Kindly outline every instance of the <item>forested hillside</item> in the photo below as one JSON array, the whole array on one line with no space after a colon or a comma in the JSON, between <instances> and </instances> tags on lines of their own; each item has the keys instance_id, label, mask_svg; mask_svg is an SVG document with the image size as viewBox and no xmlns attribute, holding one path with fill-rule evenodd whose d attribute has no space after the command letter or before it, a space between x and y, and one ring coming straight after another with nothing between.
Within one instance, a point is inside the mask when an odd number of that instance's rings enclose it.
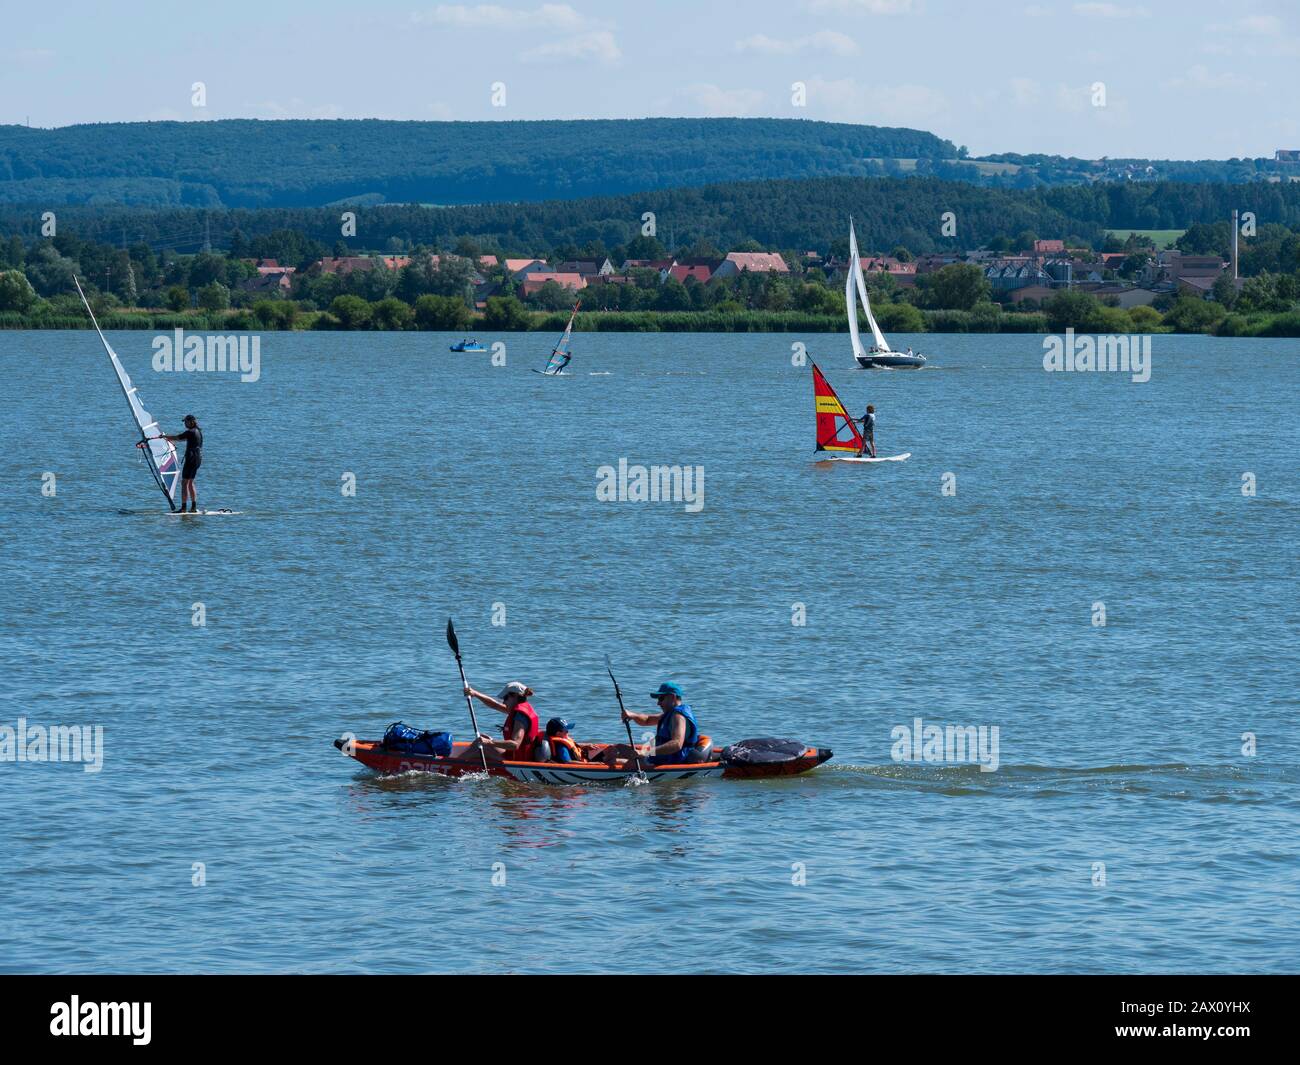
<instances>
[{"instance_id":1,"label":"forested hillside","mask_svg":"<svg viewBox=\"0 0 1300 1065\"><path fill-rule=\"evenodd\" d=\"M297 207L322 205L339 200L447 204L567 198L706 184L727 180L878 173L873 157L951 159L958 153L951 143L923 131L785 119L661 119L485 122L424 122L365 120L239 120L81 125L49 130L0 125L0 203L41 205L106 204L153 206Z\"/></svg>"},{"instance_id":2,"label":"forested hillside","mask_svg":"<svg viewBox=\"0 0 1300 1065\"><path fill-rule=\"evenodd\" d=\"M1232 185L1165 183L1125 183L1033 190L997 190L932 179L818 178L722 184L614 197L437 208L400 206L357 207L357 236L340 242L340 208L213 211L65 208L56 212L60 232L123 247L143 243L159 251L197 252L207 234L218 249L277 233L282 238L270 254L295 262L294 248L302 244L302 255L319 254L309 243L360 250L398 251L417 245L448 249L466 237L485 251L545 255L560 247L624 246L641 233L643 213L654 212L659 240L673 249L702 241L727 249L752 241L767 248L823 251L846 236L848 217L853 214L863 248L884 251L901 244L916 253L949 248L974 248L997 237L1031 231L1041 237L1071 238L1098 245L1107 228L1184 229L1195 224L1225 222L1234 208L1255 212L1259 226L1275 223L1300 229L1300 183ZM0 236L18 235L29 241L39 237L40 213L30 208L0 208ZM941 220L946 212L954 214L955 236L941 236Z\"/></svg>"}]
</instances>

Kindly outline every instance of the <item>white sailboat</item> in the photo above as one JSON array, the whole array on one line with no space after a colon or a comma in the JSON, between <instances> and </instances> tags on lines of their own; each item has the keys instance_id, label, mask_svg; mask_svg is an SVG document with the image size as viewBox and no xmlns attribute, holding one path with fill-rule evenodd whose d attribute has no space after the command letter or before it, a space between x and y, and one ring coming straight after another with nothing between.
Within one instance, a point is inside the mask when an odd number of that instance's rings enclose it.
<instances>
[{"instance_id":1,"label":"white sailboat","mask_svg":"<svg viewBox=\"0 0 1300 1065\"><path fill-rule=\"evenodd\" d=\"M891 349L873 314L862 275L860 258L852 218L850 224L850 263L845 289L846 307L855 360L864 368L878 367L891 368L919 368L926 364L926 356L912 352L910 348L905 352L897 352ZM864 350L859 334L856 299L860 299L875 342L870 349Z\"/></svg>"}]
</instances>

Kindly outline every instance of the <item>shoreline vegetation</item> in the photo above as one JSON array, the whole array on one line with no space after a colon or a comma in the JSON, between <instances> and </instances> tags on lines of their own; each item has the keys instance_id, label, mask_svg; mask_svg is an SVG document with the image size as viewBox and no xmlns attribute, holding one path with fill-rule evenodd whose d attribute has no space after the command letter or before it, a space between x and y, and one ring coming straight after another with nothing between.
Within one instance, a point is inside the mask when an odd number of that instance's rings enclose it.
<instances>
[{"instance_id":1,"label":"shoreline vegetation","mask_svg":"<svg viewBox=\"0 0 1300 1065\"><path fill-rule=\"evenodd\" d=\"M581 244L516 235L507 243L454 232L430 244L394 235L377 248L371 235L327 243L292 225L251 237L233 229L215 248L203 214L202 250L187 255L165 241L161 249L122 228L112 241L65 230L47 238L0 237L0 329L69 329L89 326L72 279L81 278L97 317L107 329L422 331L462 334L560 330L579 299L578 331L824 333L846 332L847 236L838 234L825 243L808 236L874 202L893 228L903 221L878 201L884 186L869 186L854 203L819 204L826 226L800 221L788 247L741 236L721 248L706 236L664 230L665 219L616 244L588 233ZM863 275L875 316L886 335L961 332L1124 335L1161 332L1300 338L1300 185L1275 190L1290 224L1266 220L1235 241L1230 220L1191 224L1184 230L1099 231L1092 240L1072 233L1043 240L1033 228L992 233L975 247L922 252L932 241L918 230L894 246L875 239ZM592 205L569 203L570 229ZM1154 237L1173 242L1173 251L1157 251ZM830 183L845 198L853 190ZM909 196L906 217L918 208Z\"/></svg>"},{"instance_id":2,"label":"shoreline vegetation","mask_svg":"<svg viewBox=\"0 0 1300 1065\"><path fill-rule=\"evenodd\" d=\"M1300 312L1244 314L1227 313L1209 322L1166 321L1171 315L1146 314L1136 315L1114 308L1103 308L1113 312L1099 321L1061 322L1043 311L984 314L975 311L943 310L919 312L920 321L908 321L905 326L882 322L882 327L896 333L1005 333L1056 334L1072 327L1078 333L1137 334L1204 334L1229 337L1300 337ZM480 332L561 332L569 318L566 312L527 311L510 321L486 324L486 315L478 315L463 329L389 322L342 323L328 312L313 311L284 315L285 303L277 301L274 314L257 315L246 310L173 312L164 310L109 311L99 317L104 331L167 331L179 328L197 332L331 331L438 332L467 336ZM636 311L632 312L607 311L579 312L574 332L658 332L827 334L848 332L845 316L752 310L733 313ZM0 330L56 330L93 329L88 316L0 312Z\"/></svg>"}]
</instances>

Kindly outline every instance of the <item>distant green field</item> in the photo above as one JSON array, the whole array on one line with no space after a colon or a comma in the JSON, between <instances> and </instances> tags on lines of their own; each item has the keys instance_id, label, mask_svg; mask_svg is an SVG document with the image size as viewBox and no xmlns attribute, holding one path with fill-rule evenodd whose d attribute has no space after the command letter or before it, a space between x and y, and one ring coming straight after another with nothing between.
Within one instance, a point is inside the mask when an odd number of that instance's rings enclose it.
<instances>
[{"instance_id":1,"label":"distant green field","mask_svg":"<svg viewBox=\"0 0 1300 1065\"><path fill-rule=\"evenodd\" d=\"M1171 247L1176 240L1184 234L1187 230L1143 230L1111 229L1106 232L1124 241L1131 234L1148 237L1153 240L1158 250L1163 250Z\"/></svg>"},{"instance_id":2,"label":"distant green field","mask_svg":"<svg viewBox=\"0 0 1300 1065\"><path fill-rule=\"evenodd\" d=\"M948 162L960 162L969 164L975 167L981 175L998 175L1018 173L1022 168L1020 164L1001 162L991 162L966 159L964 160L954 158L943 161ZM914 158L895 158L894 162L898 164L900 172L909 173L916 170L918 160ZM868 161L884 163L885 159L878 157L869 157Z\"/></svg>"}]
</instances>

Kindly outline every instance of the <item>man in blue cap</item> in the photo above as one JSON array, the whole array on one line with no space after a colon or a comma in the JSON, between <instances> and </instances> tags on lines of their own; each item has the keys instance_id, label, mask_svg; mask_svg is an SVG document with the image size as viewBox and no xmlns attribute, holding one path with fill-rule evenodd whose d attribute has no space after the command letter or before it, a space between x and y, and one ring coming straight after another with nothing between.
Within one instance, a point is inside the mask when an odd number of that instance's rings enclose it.
<instances>
[{"instance_id":1,"label":"man in blue cap","mask_svg":"<svg viewBox=\"0 0 1300 1065\"><path fill-rule=\"evenodd\" d=\"M682 690L676 683L665 681L650 696L658 702L659 712L643 713L624 710L623 719L639 725L656 725L655 741L651 744L636 746L635 753L646 766L683 764L691 760L693 751L697 746L700 734L692 708L685 702ZM621 760L629 762L633 760L634 750L625 744L610 745L601 755L600 760L611 767Z\"/></svg>"}]
</instances>

